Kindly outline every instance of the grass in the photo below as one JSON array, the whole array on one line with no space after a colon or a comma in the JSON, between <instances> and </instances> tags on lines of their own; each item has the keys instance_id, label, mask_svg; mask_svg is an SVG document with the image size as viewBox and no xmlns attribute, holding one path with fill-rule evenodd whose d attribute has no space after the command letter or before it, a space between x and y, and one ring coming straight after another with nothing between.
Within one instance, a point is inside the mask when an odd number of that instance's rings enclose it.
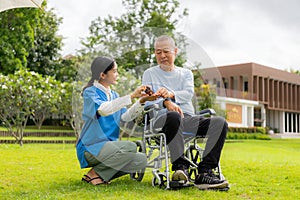
<instances>
[{"instance_id":1,"label":"grass","mask_svg":"<svg viewBox=\"0 0 300 200\"><path fill-rule=\"evenodd\" d=\"M80 180L82 176L87 170L80 170L75 151L74 144L24 144L22 148L18 145L8 144L0 144L0 156L1 160L0 169L0 199L111 199L215 199L297 199L300 194L300 159L300 139L291 140L287 139L274 139L272 140L236 140L228 141L225 145L221 160L223 173L229 181L231 185L231 189L227 192L205 191L200 191L193 187L174 191L175 190L167 191L151 186L152 175L150 171L147 171L142 182L131 181L128 175L112 181L111 185L95 187L82 182Z\"/></svg>"},{"instance_id":2,"label":"grass","mask_svg":"<svg viewBox=\"0 0 300 200\"><path fill-rule=\"evenodd\" d=\"M25 127L24 132L74 132L74 131L71 127L63 126L48 126L44 125L40 128L42 129L39 129L35 126L29 125ZM0 126L0 131L7 131L7 128Z\"/></svg>"},{"instance_id":3,"label":"grass","mask_svg":"<svg viewBox=\"0 0 300 200\"><path fill-rule=\"evenodd\" d=\"M76 139L75 135L74 137L36 137L26 136L28 137L24 137L23 140L44 140L42 141L51 140L68 140L75 141ZM11 136L9 137L0 137L0 140L15 140L15 138Z\"/></svg>"}]
</instances>

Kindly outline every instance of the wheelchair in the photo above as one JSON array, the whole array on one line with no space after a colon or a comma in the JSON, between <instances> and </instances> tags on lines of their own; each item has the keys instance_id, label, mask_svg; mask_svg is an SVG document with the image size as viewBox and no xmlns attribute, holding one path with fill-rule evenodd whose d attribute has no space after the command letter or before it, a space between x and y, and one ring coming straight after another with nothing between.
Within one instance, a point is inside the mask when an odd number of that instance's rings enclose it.
<instances>
[{"instance_id":1,"label":"wheelchair","mask_svg":"<svg viewBox=\"0 0 300 200\"><path fill-rule=\"evenodd\" d=\"M141 132L141 140L135 141L137 147L137 151L146 154L147 158L147 163L146 168L136 172L130 174L130 178L137 181L142 181L147 168L152 169L152 186L167 190L172 189L176 189L193 186L197 173L197 167L201 160L203 155L205 144L206 139L202 137L196 137L190 133L184 133L185 153L184 151L185 159L190 163L190 167L188 171L188 176L189 180L187 184L183 181L171 181L171 176L170 167L171 163L169 162L170 158L165 134L162 132L161 128L154 128L155 117L161 109L155 104L144 107L143 122L141 123L133 122L124 124L125 129L130 130L129 136L135 134L135 130L138 125L144 129ZM200 111L197 115L213 117L217 113L212 109L207 109ZM226 178L222 175L220 164L214 169L214 173L222 180ZM230 187L221 189L223 191L227 191Z\"/></svg>"}]
</instances>

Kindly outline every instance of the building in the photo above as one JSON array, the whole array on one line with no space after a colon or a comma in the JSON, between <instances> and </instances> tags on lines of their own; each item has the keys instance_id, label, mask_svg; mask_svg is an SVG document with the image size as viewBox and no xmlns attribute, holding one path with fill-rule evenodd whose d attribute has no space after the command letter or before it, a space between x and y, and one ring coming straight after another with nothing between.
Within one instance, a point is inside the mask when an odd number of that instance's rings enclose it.
<instances>
[{"instance_id":1,"label":"building","mask_svg":"<svg viewBox=\"0 0 300 200\"><path fill-rule=\"evenodd\" d=\"M257 126L268 127L278 133L300 133L300 76L286 71L280 70L254 63L246 63L234 65L221 66L214 69L208 68L204 69L203 77L208 83L216 85L217 99L217 103L220 103L222 109L227 110L227 120L230 127L250 127Z\"/></svg>"}]
</instances>

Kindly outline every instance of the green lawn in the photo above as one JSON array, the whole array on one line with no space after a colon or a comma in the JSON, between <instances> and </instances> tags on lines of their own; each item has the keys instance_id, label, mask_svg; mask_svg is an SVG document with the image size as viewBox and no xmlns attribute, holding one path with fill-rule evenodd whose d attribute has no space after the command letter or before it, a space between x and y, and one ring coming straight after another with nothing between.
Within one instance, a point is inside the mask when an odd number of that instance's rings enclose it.
<instances>
[{"instance_id":1,"label":"green lawn","mask_svg":"<svg viewBox=\"0 0 300 200\"><path fill-rule=\"evenodd\" d=\"M281 140L236 140L228 141L225 145L221 160L223 173L229 181L231 185L231 189L227 192L205 191L200 191L193 187L174 191L168 191L157 188L151 186L151 182L152 176L150 171L147 171L142 182L138 182L130 180L128 175L112 181L111 185L97 187L81 182L81 177L87 170L80 170L76 155L74 144L25 144L21 147L13 144L0 144L0 156L1 160L0 169L0 199L110 199L173 199L245 199L297 199L300 195L300 139L288 140L289 139Z\"/></svg>"},{"instance_id":2,"label":"green lawn","mask_svg":"<svg viewBox=\"0 0 300 200\"><path fill-rule=\"evenodd\" d=\"M74 137L36 137L26 136L28 137L24 137L23 140L41 140L45 141L50 140L68 140L75 141L76 139L75 135ZM15 138L11 136L12 137L0 137L0 140L14 140L15 142Z\"/></svg>"},{"instance_id":3,"label":"green lawn","mask_svg":"<svg viewBox=\"0 0 300 200\"><path fill-rule=\"evenodd\" d=\"M35 126L28 125L24 130L24 132L74 132L74 131L71 127L57 126L46 126L46 125L41 127L41 129L39 129ZM7 128L0 126L0 131L7 131Z\"/></svg>"}]
</instances>

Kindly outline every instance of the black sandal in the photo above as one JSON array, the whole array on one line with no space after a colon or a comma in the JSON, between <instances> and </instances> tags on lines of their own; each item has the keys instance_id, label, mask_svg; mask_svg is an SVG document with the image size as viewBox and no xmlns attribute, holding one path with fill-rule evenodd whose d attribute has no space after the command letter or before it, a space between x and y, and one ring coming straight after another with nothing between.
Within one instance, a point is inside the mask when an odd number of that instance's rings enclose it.
<instances>
[{"instance_id":1,"label":"black sandal","mask_svg":"<svg viewBox=\"0 0 300 200\"><path fill-rule=\"evenodd\" d=\"M90 183L91 179L88 175L84 175L84 177L82 177L82 180L83 182ZM89 180L85 179L88 178ZM84 178L85 177L85 178Z\"/></svg>"},{"instance_id":2,"label":"black sandal","mask_svg":"<svg viewBox=\"0 0 300 200\"><path fill-rule=\"evenodd\" d=\"M110 184L109 183L109 182L103 180L100 176L92 178L91 179L88 175L84 175L84 177L82 177L82 181L87 182L85 183L89 183L93 185ZM102 183L101 183L94 184L90 181L95 180L98 179L102 180Z\"/></svg>"}]
</instances>

